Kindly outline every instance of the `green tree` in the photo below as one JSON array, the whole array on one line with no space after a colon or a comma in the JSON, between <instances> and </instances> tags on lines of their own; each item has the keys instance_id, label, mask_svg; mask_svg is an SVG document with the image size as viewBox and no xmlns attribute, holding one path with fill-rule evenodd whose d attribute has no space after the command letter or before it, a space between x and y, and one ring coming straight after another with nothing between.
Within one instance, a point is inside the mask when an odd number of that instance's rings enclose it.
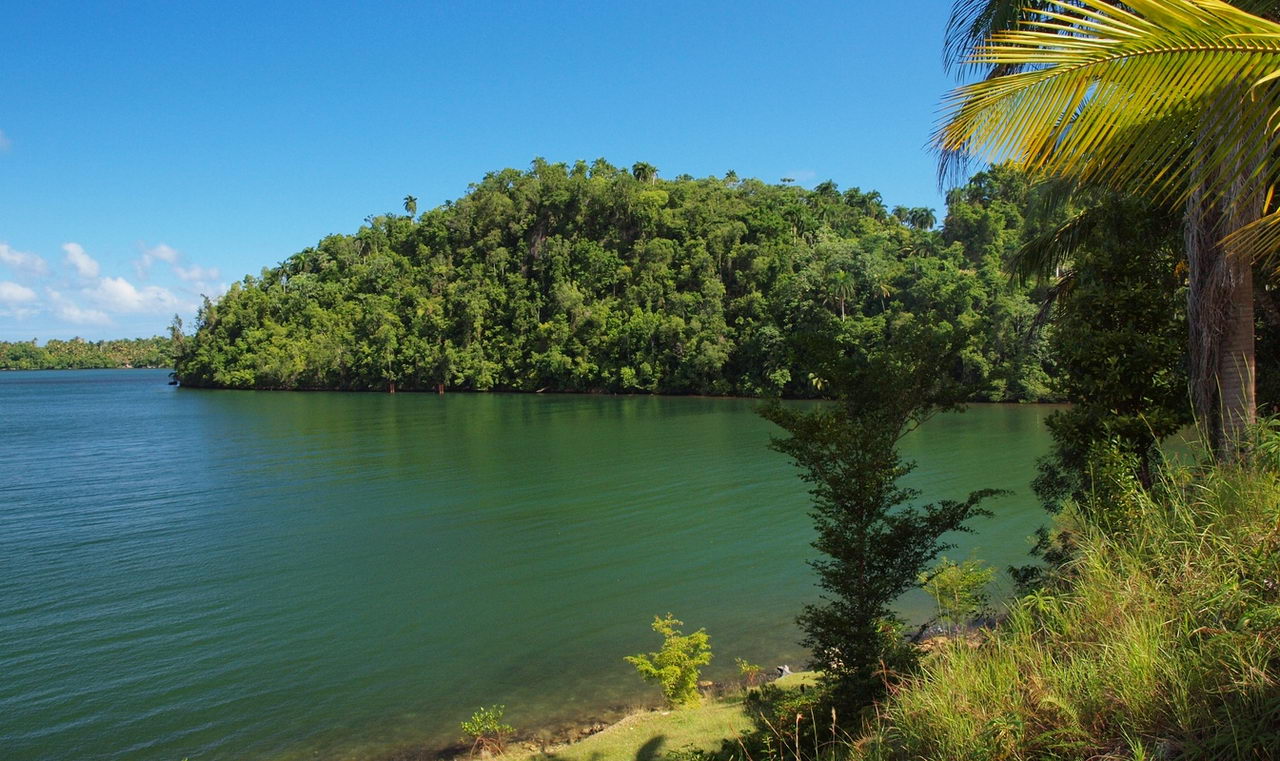
<instances>
[{"instance_id":1,"label":"green tree","mask_svg":"<svg viewBox=\"0 0 1280 761\"><path fill-rule=\"evenodd\" d=\"M651 164L644 162L636 162L632 168L632 173L636 180L646 184L652 184L656 181L657 175L657 168Z\"/></svg>"},{"instance_id":2,"label":"green tree","mask_svg":"<svg viewBox=\"0 0 1280 761\"><path fill-rule=\"evenodd\" d=\"M633 173L602 161L566 165L537 160L529 169L492 171L460 198L412 218L395 214L371 217L352 234L330 236L254 277L244 279L201 310L175 370L184 385L250 388L322 388L360 390L536 390L820 396L828 392L804 381L814 372L803 337L817 331L855 337L890 330L895 319L926 311L937 293L956 302L949 319L976 326L964 360L946 371L976 383L977 399L1040 399L1038 355L1013 349L1026 312L1034 313L1027 287L1008 287L985 263L990 247L980 240L995 223L1012 225L993 248L1013 236L1022 217L1018 199L966 200L952 206L942 231L910 230L886 218L879 194L822 185L812 191L746 179L692 178L638 182ZM848 271L839 302L831 296L829 275ZM977 267L964 261L969 251L977 252ZM914 253L908 264L901 254L908 245Z\"/></svg>"},{"instance_id":3,"label":"green tree","mask_svg":"<svg viewBox=\"0 0 1280 761\"><path fill-rule=\"evenodd\" d=\"M851 274L845 270L837 270L831 274L828 286L829 297L838 304L841 320L846 319L846 302L854 297L856 293L856 284Z\"/></svg>"},{"instance_id":4,"label":"green tree","mask_svg":"<svg viewBox=\"0 0 1280 761\"><path fill-rule=\"evenodd\" d=\"M912 227L918 230L925 230L933 228L937 222L936 215L932 209L924 207L917 207L909 210L907 213L906 222Z\"/></svg>"},{"instance_id":5,"label":"green tree","mask_svg":"<svg viewBox=\"0 0 1280 761\"><path fill-rule=\"evenodd\" d=\"M995 75L961 88L947 100L950 117L936 139L946 156L1009 156L1036 173L1148 195L1161 204L1182 206L1188 231L1190 356L1193 400L1220 456L1230 452L1256 414L1252 256L1274 252L1280 239L1280 213L1271 204L1269 190L1280 176L1270 118L1280 104L1280 85L1272 74L1280 69L1280 25L1217 0L1163 0L1044 2L1015 11L999 2L957 4L959 39L973 39L973 30L994 29L970 59Z\"/></svg>"},{"instance_id":6,"label":"green tree","mask_svg":"<svg viewBox=\"0 0 1280 761\"><path fill-rule=\"evenodd\" d=\"M799 619L813 662L845 707L859 707L881 696L885 682L875 676L881 666L909 668L909 653L897 647L899 626L892 609L893 601L917 583L917 577L932 560L951 546L943 537L954 531L968 531L971 518L987 514L980 502L998 492L984 489L965 498L913 506L920 494L900 483L914 466L902 459L897 448L901 437L939 410L954 408L968 391L946 372L968 341L966 329L948 322L935 293L935 311L899 321L887 337L846 347L826 336L812 336L824 375L839 402L814 409L802 409L774 403L762 409L762 414L787 432L772 441L772 447L792 459L811 488L819 558L813 562L823 593L821 603L807 606Z\"/></svg>"},{"instance_id":7,"label":"green tree","mask_svg":"<svg viewBox=\"0 0 1280 761\"><path fill-rule=\"evenodd\" d=\"M664 618L655 616L652 629L663 636L663 644L658 652L628 656L623 659L632 664L645 681L658 683L669 706L676 707L696 707L701 701L698 684L701 667L707 665L712 657L708 634L703 628L685 636L679 629L684 624L669 613Z\"/></svg>"},{"instance_id":8,"label":"green tree","mask_svg":"<svg viewBox=\"0 0 1280 761\"><path fill-rule=\"evenodd\" d=\"M417 198L411 195L406 195L403 200L403 205L406 213L411 217L415 217L417 210Z\"/></svg>"}]
</instances>

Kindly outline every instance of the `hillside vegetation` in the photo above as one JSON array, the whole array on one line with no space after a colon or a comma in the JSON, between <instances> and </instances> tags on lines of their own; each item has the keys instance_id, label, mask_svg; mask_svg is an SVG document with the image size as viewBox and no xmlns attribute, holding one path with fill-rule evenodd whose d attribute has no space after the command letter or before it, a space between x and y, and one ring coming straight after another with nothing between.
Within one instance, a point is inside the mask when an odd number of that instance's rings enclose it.
<instances>
[{"instance_id":1,"label":"hillside vegetation","mask_svg":"<svg viewBox=\"0 0 1280 761\"><path fill-rule=\"evenodd\" d=\"M1082 508L1070 510L1059 524L1059 539L1069 539L1076 551L1055 582L1011 605L1007 619L976 648L960 642L926 659L919 674L904 681L878 709L870 731L836 755L853 759L1208 758L1273 758L1280 755L1280 479L1274 458L1280 439L1263 440L1264 465L1167 470L1151 490L1143 489L1125 467L1106 469L1107 488Z\"/></svg>"},{"instance_id":2,"label":"hillside vegetation","mask_svg":"<svg viewBox=\"0 0 1280 761\"><path fill-rule=\"evenodd\" d=\"M1018 174L995 169L954 194L941 232L931 209L887 209L878 194L822 183L812 190L736 177L663 179L646 163L624 170L604 162L557 164L536 160L528 171L508 169L489 174L460 199L423 213L374 216L355 234L330 236L254 277L247 277L200 311L195 332L179 348L177 369L183 385L242 388L542 390L808 396L821 393L805 341L819 334L847 344L888 336L898 322L922 315L952 324L969 335L969 348L949 371L973 384L975 399L1038 400L1049 394L1041 341L1028 333L1037 310L1028 288L1012 285L1000 267L1018 243L1028 185Z\"/></svg>"}]
</instances>

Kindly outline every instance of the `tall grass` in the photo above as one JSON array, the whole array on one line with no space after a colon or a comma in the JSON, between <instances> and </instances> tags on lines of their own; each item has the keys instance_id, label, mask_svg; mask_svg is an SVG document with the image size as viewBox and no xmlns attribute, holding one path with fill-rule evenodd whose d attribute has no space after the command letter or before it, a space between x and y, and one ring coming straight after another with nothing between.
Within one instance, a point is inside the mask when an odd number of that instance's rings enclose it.
<instances>
[{"instance_id":1,"label":"tall grass","mask_svg":"<svg viewBox=\"0 0 1280 761\"><path fill-rule=\"evenodd\" d=\"M1149 492L1119 469L1101 474L1110 488L1086 505L1065 512L1060 527L1078 545L1074 559L1048 588L1013 603L1007 619L977 647L956 641L931 657L880 706L861 740L848 746L849 759L1155 759L1280 758L1280 477L1274 467L1228 465L1209 468L1169 467Z\"/></svg>"}]
</instances>

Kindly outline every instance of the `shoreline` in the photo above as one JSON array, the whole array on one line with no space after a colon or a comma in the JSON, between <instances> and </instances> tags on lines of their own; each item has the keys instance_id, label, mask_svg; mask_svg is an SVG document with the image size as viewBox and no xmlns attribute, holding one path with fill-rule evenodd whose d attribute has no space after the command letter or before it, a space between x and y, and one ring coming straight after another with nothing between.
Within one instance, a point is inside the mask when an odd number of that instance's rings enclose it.
<instances>
[{"instance_id":1,"label":"shoreline","mask_svg":"<svg viewBox=\"0 0 1280 761\"><path fill-rule=\"evenodd\" d=\"M628 704L614 704L587 711L575 718L557 719L541 725L519 731L508 740L506 751L497 755L478 755L474 758L491 758L497 761L533 761L539 758L558 758L558 753L602 733L621 730L650 718L670 716L684 710L667 708L655 694L651 699ZM995 629L1001 622L1002 616L987 616L953 628L944 627L933 621L904 627L901 638L915 643L924 656L954 640L962 640L976 647L985 634ZM704 703L691 711L725 709L751 690L783 680L788 683L783 687L793 687L811 683L817 673L803 668L782 676L775 674L776 667L762 672L763 679L749 686L738 680L707 682L701 688ZM368 756L364 761L461 761L471 758L471 745L461 738L449 744L419 743L407 744Z\"/></svg>"},{"instance_id":2,"label":"shoreline","mask_svg":"<svg viewBox=\"0 0 1280 761\"><path fill-rule=\"evenodd\" d=\"M712 394L674 393L615 392L599 390L573 391L542 389L531 391L508 389L479 390L471 389L454 389L441 393L434 389L398 388L394 393L385 390L306 387L292 388L272 387L250 388L233 388L221 386L207 386L187 385L179 382L177 387L198 391L297 393L309 394L320 393L351 394L364 394L384 396L407 395L443 396L452 394L459 395L564 396L728 400L763 402L775 400L790 402L829 402L837 400L825 397L716 395ZM1037 401L1006 401L972 400L963 402L963 406L975 405L1012 406L1068 406L1068 402L1051 400ZM83 368L88 369L115 369L111 368Z\"/></svg>"},{"instance_id":3,"label":"shoreline","mask_svg":"<svg viewBox=\"0 0 1280 761\"><path fill-rule=\"evenodd\" d=\"M543 725L519 731L509 739L503 754L488 756L478 754L473 758L492 758L501 761L514 761L552 755L602 733L624 729L651 717L668 716L683 710L666 708L656 695L651 699L628 704L616 704L587 711L576 718L554 720ZM414 743L378 752L364 761L462 761L470 758L471 745L462 738L449 744ZM711 682L702 689L704 701L695 711L723 707L736 696L743 695L749 689L738 681ZM778 676L769 676L751 687L758 687L778 681ZM789 676L803 676L811 672L794 672Z\"/></svg>"}]
</instances>

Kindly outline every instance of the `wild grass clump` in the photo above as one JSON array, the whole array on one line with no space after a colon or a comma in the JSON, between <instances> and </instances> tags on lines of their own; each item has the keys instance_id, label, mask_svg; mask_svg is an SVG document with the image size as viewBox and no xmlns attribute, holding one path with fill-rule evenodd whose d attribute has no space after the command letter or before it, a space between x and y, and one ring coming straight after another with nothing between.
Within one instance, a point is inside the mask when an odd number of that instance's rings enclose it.
<instances>
[{"instance_id":1,"label":"wild grass clump","mask_svg":"<svg viewBox=\"0 0 1280 761\"><path fill-rule=\"evenodd\" d=\"M954 642L929 658L880 705L863 738L849 746L849 757L858 759L1225 758L1280 758L1280 475L1269 465L1168 469L1148 491L1114 462L1099 467L1107 491L1064 513L1059 526L1076 544L1074 557L1049 585L1013 604L1007 619L977 648Z\"/></svg>"}]
</instances>

